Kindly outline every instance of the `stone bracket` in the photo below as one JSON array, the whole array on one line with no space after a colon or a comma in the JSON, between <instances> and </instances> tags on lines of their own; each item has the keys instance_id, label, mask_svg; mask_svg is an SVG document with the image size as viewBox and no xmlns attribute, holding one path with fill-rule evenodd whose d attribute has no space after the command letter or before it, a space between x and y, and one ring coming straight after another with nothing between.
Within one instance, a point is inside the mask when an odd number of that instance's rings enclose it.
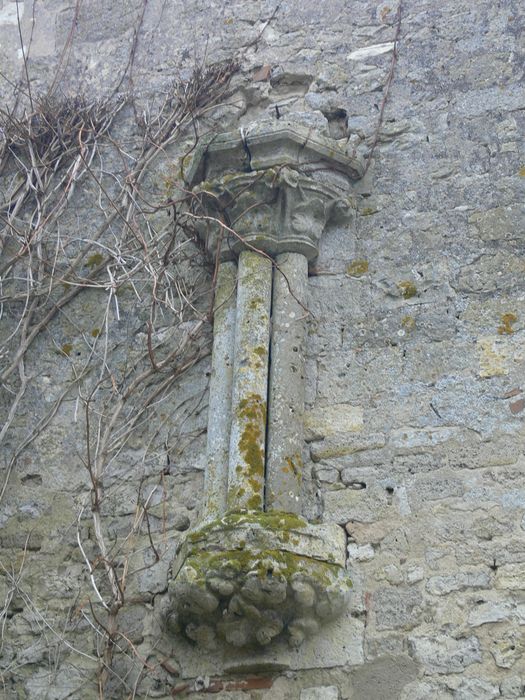
<instances>
[{"instance_id":1,"label":"stone bracket","mask_svg":"<svg viewBox=\"0 0 525 700\"><path fill-rule=\"evenodd\" d=\"M276 638L287 637L290 646L299 646L305 638L317 632L322 623L337 618L345 606L351 583L345 568L346 539L343 530L335 524L310 525L299 516L275 511L270 513L231 513L200 528L189 535L173 563L172 579L168 587L175 606L167 622L172 631L181 632L202 646L212 649L225 642L237 647L264 646Z\"/></svg>"}]
</instances>

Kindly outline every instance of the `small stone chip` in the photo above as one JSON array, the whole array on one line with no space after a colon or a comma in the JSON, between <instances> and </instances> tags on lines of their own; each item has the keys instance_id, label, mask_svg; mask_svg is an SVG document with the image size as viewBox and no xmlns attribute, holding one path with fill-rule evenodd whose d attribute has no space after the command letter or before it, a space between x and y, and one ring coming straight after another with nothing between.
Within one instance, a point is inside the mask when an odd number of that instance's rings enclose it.
<instances>
[{"instance_id":1,"label":"small stone chip","mask_svg":"<svg viewBox=\"0 0 525 700\"><path fill-rule=\"evenodd\" d=\"M271 71L271 65L264 65L254 73L253 78L253 82L266 82L270 79Z\"/></svg>"}]
</instances>

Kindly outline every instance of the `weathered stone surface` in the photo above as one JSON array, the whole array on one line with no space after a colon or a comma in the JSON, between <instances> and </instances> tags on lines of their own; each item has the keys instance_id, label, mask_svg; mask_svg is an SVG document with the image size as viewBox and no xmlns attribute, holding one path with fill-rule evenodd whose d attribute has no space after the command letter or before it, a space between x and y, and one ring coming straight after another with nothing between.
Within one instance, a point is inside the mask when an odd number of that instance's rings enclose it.
<instances>
[{"instance_id":1,"label":"weathered stone surface","mask_svg":"<svg viewBox=\"0 0 525 700\"><path fill-rule=\"evenodd\" d=\"M307 688L301 690L300 696L300 700L339 700L339 689L335 686L319 686L315 687Z\"/></svg>"},{"instance_id":2,"label":"weathered stone surface","mask_svg":"<svg viewBox=\"0 0 525 700\"><path fill-rule=\"evenodd\" d=\"M308 271L307 259L300 253L284 253L277 257L273 283L271 358L269 386L268 453L266 464L266 505L270 509L301 513L301 502L300 495L303 476L303 456L304 446L303 427L305 371L304 366L305 340L305 306Z\"/></svg>"},{"instance_id":3,"label":"weathered stone surface","mask_svg":"<svg viewBox=\"0 0 525 700\"><path fill-rule=\"evenodd\" d=\"M506 564L498 568L495 579L495 587L499 589L521 590L525 589L525 563L518 563L516 564Z\"/></svg>"},{"instance_id":4,"label":"weathered stone surface","mask_svg":"<svg viewBox=\"0 0 525 700\"><path fill-rule=\"evenodd\" d=\"M491 585L492 577L489 571L485 570L474 570L472 571L460 571L456 573L444 576L433 576L428 579L426 586L426 590L433 595L446 595L454 591L481 588L487 588Z\"/></svg>"},{"instance_id":5,"label":"weathered stone surface","mask_svg":"<svg viewBox=\"0 0 525 700\"><path fill-rule=\"evenodd\" d=\"M283 633L292 647L300 647L306 638L316 634L321 625L340 616L346 606L351 583L345 570L344 532L335 525L310 525L296 515L274 511L268 513L230 514L209 523L200 530L189 533L172 565L172 579L169 584L173 610L168 615L170 629L176 633L182 632L201 647L214 650L225 642L235 647L265 646Z\"/></svg>"},{"instance_id":6,"label":"weathered stone surface","mask_svg":"<svg viewBox=\"0 0 525 700\"><path fill-rule=\"evenodd\" d=\"M511 668L497 667L490 645L510 629L522 630L524 467L523 399L524 265L522 241L524 94L521 59L523 12L520 3L454 0L403 2L395 66L381 124L379 116L392 61L397 5L388 2L291 0L279 3L175 1L96 3L3 2L0 12L0 92L5 111L13 109L15 84L25 86L23 44L33 99L49 90L59 69L54 96L87 94L89 100L119 92L135 94L109 135L122 152L103 139L91 165L110 196L122 181L145 207L158 210L133 222L136 245L158 239L166 273L186 295L186 255L202 283L189 300L205 332L194 353L206 356L212 337L208 322L211 279L191 241L173 235L173 205L186 188L179 177L196 145L195 135L249 134L250 125L271 119L277 127L289 118L338 140L339 151L366 158L378 137L365 178L353 184L348 222L333 217L325 228L316 259L309 263L306 399L309 411L340 404L363 407L362 430L337 433L309 444L320 478L313 482L306 472L301 497L308 516L353 523L354 545L374 547L374 559L352 563L355 585L350 616L293 652L278 640L241 659L239 652L196 653L194 641L176 641L160 627L170 551L158 545L179 539L176 514L182 511L195 527L201 524L209 357L179 377L177 361L150 376L151 388L170 383L123 445L118 442L104 469L102 528L111 554L119 553L116 571L128 573L118 630L134 643L146 666L119 636L109 696L128 696L141 667L137 698L170 693L179 682L159 665L178 666L182 677L220 679L235 663L248 676L266 663L279 675L275 688L255 691L265 700L278 696L296 700L302 688L334 685L348 695L374 696L365 685L352 687L354 671L372 671L377 656L403 657L408 637L460 644L478 634L483 657L463 670L455 655L430 647L419 678L402 662L395 692L404 700L450 700L460 691L482 696L500 684L502 697L523 697L523 652ZM129 384L128 371L151 369L147 345L152 309L140 301L145 275L133 276L136 254L118 256L124 228L118 216L98 242L113 274L123 269L137 289L122 285L110 299L108 270L51 318L23 358L28 387L2 445L1 466L5 466L72 380L74 385L44 430L17 457L0 508L1 563L18 577L19 594L7 574L0 576L1 604L11 601L3 625L2 680L7 696L97 698L99 670L89 600L102 623L105 618L78 545L76 527L104 599L109 589L93 531L83 405L105 361L112 379L94 401L93 437ZM183 132L137 184L131 176L146 128L149 145L156 139L145 122L169 93L175 78L181 95L195 67L210 81L209 63L238 55L239 70L221 98ZM44 275L33 322L43 317L40 305L49 295L49 269L60 270L114 212L89 176L76 187L61 218L59 239L49 224L31 259ZM413 587L421 593L423 613L414 629L377 630L372 594L388 581L393 588ZM177 347L184 334L172 329L171 299L158 296L151 341L158 360ZM490 570L489 588L454 588L444 595L429 592L427 584L450 587L450 577L471 570ZM20 321L21 298L11 305L2 269L1 346ZM0 386L0 431L18 390L19 373ZM2 250L2 264L26 234L26 212L17 213L17 232ZM11 161L0 178L1 201L21 176ZM23 652L42 640L47 650L41 661L26 664ZM144 642L136 645L136 614L125 616L137 604L143 612ZM27 267L13 269L21 295L26 291ZM1 348L2 373L19 341ZM82 366L91 352L97 364L83 377ZM269 79L255 82L253 75L270 65ZM311 177L323 181L323 169L310 162ZM60 278L48 301L53 303L63 289ZM18 115L32 109L22 93ZM211 83L207 81L196 102L205 100ZM159 551L159 562L151 551L148 534ZM85 279L91 268L81 265L79 280ZM141 409L135 400L125 421ZM241 143L239 161L250 162ZM196 325L185 309L182 322ZM293 663L295 677L281 673ZM102 331L93 352L94 330ZM71 343L71 356L58 351Z\"/></svg>"},{"instance_id":7,"label":"weathered stone surface","mask_svg":"<svg viewBox=\"0 0 525 700\"><path fill-rule=\"evenodd\" d=\"M491 640L490 651L497 666L501 668L512 668L517 661L522 657L525 646L523 640L523 635L520 629L509 629Z\"/></svg>"},{"instance_id":8,"label":"weathered stone surface","mask_svg":"<svg viewBox=\"0 0 525 700\"><path fill-rule=\"evenodd\" d=\"M418 666L414 661L405 655L393 655L380 658L354 671L352 675L352 687L355 697L362 698L370 697L376 700L390 700L394 697L400 697L402 691L418 673Z\"/></svg>"},{"instance_id":9,"label":"weathered stone surface","mask_svg":"<svg viewBox=\"0 0 525 700\"><path fill-rule=\"evenodd\" d=\"M235 332L235 352L233 374L227 504L229 510L262 510L264 503L264 479L267 409L268 368L272 279L272 263L268 258L250 250L244 250L239 257L238 268L237 301Z\"/></svg>"},{"instance_id":10,"label":"weathered stone surface","mask_svg":"<svg viewBox=\"0 0 525 700\"><path fill-rule=\"evenodd\" d=\"M322 439L340 433L357 432L363 429L363 407L344 404L322 407L314 411L306 412L304 419L305 427L305 438L309 441Z\"/></svg>"},{"instance_id":11,"label":"weathered stone surface","mask_svg":"<svg viewBox=\"0 0 525 700\"><path fill-rule=\"evenodd\" d=\"M403 628L409 629L417 625L422 613L422 598L421 594L417 589L411 588L382 588L373 594L373 609L375 613L377 630L387 630Z\"/></svg>"},{"instance_id":12,"label":"weathered stone surface","mask_svg":"<svg viewBox=\"0 0 525 700\"><path fill-rule=\"evenodd\" d=\"M329 219L343 217L350 207L350 200L344 186L348 186L348 180L358 178L363 171L359 159L348 157L333 140L324 138L310 128L306 129L292 116L290 121L277 124L272 120L262 120L245 131L215 135L197 146L192 162L186 173L186 181L192 186L208 217L220 220L223 212L227 211L228 220L236 223L237 230L220 228L210 233L209 220L201 228L201 235L207 249L213 257L219 245L221 259L229 259L248 247L272 256L278 256L285 253L298 253L311 260L317 256L320 237ZM312 163L325 169L324 177L314 179L308 174L313 172Z\"/></svg>"},{"instance_id":13,"label":"weathered stone surface","mask_svg":"<svg viewBox=\"0 0 525 700\"><path fill-rule=\"evenodd\" d=\"M459 673L469 666L482 661L482 655L479 640L474 636L456 639L441 634L434 637L413 636L408 638L409 652L413 658L423 664L428 672L441 674L452 673Z\"/></svg>"},{"instance_id":14,"label":"weathered stone surface","mask_svg":"<svg viewBox=\"0 0 525 700\"><path fill-rule=\"evenodd\" d=\"M209 517L215 517L225 512L227 499L229 452L230 448L231 408L233 377L235 330L237 266L235 262L224 262L219 266L216 283L214 305L213 347L208 416L207 443L207 464L205 476L205 488L206 510Z\"/></svg>"},{"instance_id":15,"label":"weathered stone surface","mask_svg":"<svg viewBox=\"0 0 525 700\"><path fill-rule=\"evenodd\" d=\"M470 612L468 619L469 624L473 627L478 627L484 624L505 621L511 619L514 607L510 602L500 602L494 601L477 604L474 609Z\"/></svg>"},{"instance_id":16,"label":"weathered stone surface","mask_svg":"<svg viewBox=\"0 0 525 700\"><path fill-rule=\"evenodd\" d=\"M469 217L469 222L475 225L481 239L485 241L500 240L515 240L520 235L523 218L525 214L525 208L523 204L520 203L502 207L496 207L483 212L476 212Z\"/></svg>"},{"instance_id":17,"label":"weathered stone surface","mask_svg":"<svg viewBox=\"0 0 525 700\"><path fill-rule=\"evenodd\" d=\"M480 678L469 678L461 681L453 696L455 700L477 700L480 698L485 698L489 700L500 696L500 690L498 685L489 682Z\"/></svg>"},{"instance_id":18,"label":"weathered stone surface","mask_svg":"<svg viewBox=\"0 0 525 700\"><path fill-rule=\"evenodd\" d=\"M512 698L521 697L523 694L524 684L521 678L516 675L508 676L502 681L500 685L501 693L504 698Z\"/></svg>"}]
</instances>

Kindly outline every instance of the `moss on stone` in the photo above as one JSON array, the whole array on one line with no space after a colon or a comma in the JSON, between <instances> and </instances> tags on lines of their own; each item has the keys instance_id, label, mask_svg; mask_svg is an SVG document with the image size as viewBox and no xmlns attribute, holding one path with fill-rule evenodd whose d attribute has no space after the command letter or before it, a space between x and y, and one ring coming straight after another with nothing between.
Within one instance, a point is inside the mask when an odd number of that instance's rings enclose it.
<instances>
[{"instance_id":1,"label":"moss on stone","mask_svg":"<svg viewBox=\"0 0 525 700\"><path fill-rule=\"evenodd\" d=\"M236 472L244 475L253 493L247 504L248 508L253 509L262 507L262 492L264 476L264 433L266 421L266 403L259 394L250 394L240 402L237 410L239 419L243 426L242 433L239 439L239 450L245 462L241 467L240 472L236 467Z\"/></svg>"},{"instance_id":2,"label":"moss on stone","mask_svg":"<svg viewBox=\"0 0 525 700\"><path fill-rule=\"evenodd\" d=\"M346 273L351 276L355 277L359 277L363 275L368 272L369 264L367 260L363 259L356 259L349 264L346 269Z\"/></svg>"},{"instance_id":3,"label":"moss on stone","mask_svg":"<svg viewBox=\"0 0 525 700\"><path fill-rule=\"evenodd\" d=\"M513 334L514 330L511 325L517 321L517 314L510 312L501 315L501 319L502 323L498 328L498 334L500 335L509 334Z\"/></svg>"},{"instance_id":4,"label":"moss on stone","mask_svg":"<svg viewBox=\"0 0 525 700\"><path fill-rule=\"evenodd\" d=\"M207 574L212 571L223 571L228 568L242 575L252 572L256 572L258 577L262 579L274 574L268 570L269 564L276 564L280 573L289 583L296 574L304 574L317 583L321 589L331 586L336 580L341 580L343 571L338 565L331 562L324 562L290 552L272 549L254 552L248 548L240 549L217 552L200 551L189 556L185 563L185 569L192 572L192 583L202 586L206 585ZM345 582L349 589L352 585L350 579L345 577Z\"/></svg>"},{"instance_id":5,"label":"moss on stone","mask_svg":"<svg viewBox=\"0 0 525 700\"><path fill-rule=\"evenodd\" d=\"M407 315L403 317L401 321L401 325L405 331L410 332L414 329L416 325L416 321L415 320L412 316Z\"/></svg>"},{"instance_id":6,"label":"moss on stone","mask_svg":"<svg viewBox=\"0 0 525 700\"><path fill-rule=\"evenodd\" d=\"M398 282L397 285L400 290L402 295L404 299L408 299L412 298L417 295L417 289L414 283L405 279L404 281Z\"/></svg>"},{"instance_id":7,"label":"moss on stone","mask_svg":"<svg viewBox=\"0 0 525 700\"><path fill-rule=\"evenodd\" d=\"M100 252L96 252L88 257L86 261L86 265L89 269L93 269L99 266L104 260L104 256Z\"/></svg>"}]
</instances>

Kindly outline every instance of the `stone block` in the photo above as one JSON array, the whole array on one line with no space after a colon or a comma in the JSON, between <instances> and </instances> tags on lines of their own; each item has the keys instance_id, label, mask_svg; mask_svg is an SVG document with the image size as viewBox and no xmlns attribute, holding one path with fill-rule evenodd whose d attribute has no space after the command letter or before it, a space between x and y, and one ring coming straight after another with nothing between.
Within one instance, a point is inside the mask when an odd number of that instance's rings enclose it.
<instances>
[{"instance_id":1,"label":"stone block","mask_svg":"<svg viewBox=\"0 0 525 700\"><path fill-rule=\"evenodd\" d=\"M372 603L376 621L377 630L387 630L405 628L411 628L415 626L419 623L422 611L421 609L423 601L421 593L415 588L407 588L387 587L379 590L373 594Z\"/></svg>"},{"instance_id":2,"label":"stone block","mask_svg":"<svg viewBox=\"0 0 525 700\"><path fill-rule=\"evenodd\" d=\"M495 587L499 589L521 590L525 590L525 563L513 563L511 564L506 564L498 568L495 579Z\"/></svg>"},{"instance_id":3,"label":"stone block","mask_svg":"<svg viewBox=\"0 0 525 700\"><path fill-rule=\"evenodd\" d=\"M410 655L417 661L423 664L428 672L442 674L459 673L469 666L475 663L482 663L482 654L479 639L474 636L458 639L442 634L438 634L432 637L424 636L413 636L408 638L408 647Z\"/></svg>"},{"instance_id":4,"label":"stone block","mask_svg":"<svg viewBox=\"0 0 525 700\"><path fill-rule=\"evenodd\" d=\"M502 697L507 698L517 698L523 695L525 689L523 680L517 674L512 676L508 676L501 682L500 687Z\"/></svg>"},{"instance_id":5,"label":"stone block","mask_svg":"<svg viewBox=\"0 0 525 700\"><path fill-rule=\"evenodd\" d=\"M335 686L318 686L316 687L306 688L300 691L300 700L339 700L339 689Z\"/></svg>"},{"instance_id":6,"label":"stone block","mask_svg":"<svg viewBox=\"0 0 525 700\"><path fill-rule=\"evenodd\" d=\"M391 700L399 698L402 689L411 681L417 677L418 667L414 661L404 654L383 656L365 664L360 668L354 670L351 677L352 689L353 693L351 697L357 700Z\"/></svg>"},{"instance_id":7,"label":"stone block","mask_svg":"<svg viewBox=\"0 0 525 700\"><path fill-rule=\"evenodd\" d=\"M454 700L479 700L483 697L483 700L492 700L492 699L500 696L500 691L499 686L486 680L479 678L467 678L463 680L455 691L453 696Z\"/></svg>"},{"instance_id":8,"label":"stone block","mask_svg":"<svg viewBox=\"0 0 525 700\"><path fill-rule=\"evenodd\" d=\"M348 404L338 404L334 405L321 407L306 412L304 416L305 435L306 441L318 440L341 433L358 432L363 429L363 408L360 406L355 406Z\"/></svg>"},{"instance_id":9,"label":"stone block","mask_svg":"<svg viewBox=\"0 0 525 700\"><path fill-rule=\"evenodd\" d=\"M349 561L353 561L362 562L371 561L374 557L375 552L372 546L368 544L366 545L359 545L350 543L347 548Z\"/></svg>"},{"instance_id":10,"label":"stone block","mask_svg":"<svg viewBox=\"0 0 525 700\"><path fill-rule=\"evenodd\" d=\"M394 448L430 448L435 446L458 438L461 432L460 428L452 427L417 429L409 427L398 429L393 431L391 435L391 443Z\"/></svg>"},{"instance_id":11,"label":"stone block","mask_svg":"<svg viewBox=\"0 0 525 700\"><path fill-rule=\"evenodd\" d=\"M489 602L485 602L475 606L471 611L468 617L468 624L473 627L478 627L485 624L505 621L511 619L514 607L511 603L502 601L493 601Z\"/></svg>"},{"instance_id":12,"label":"stone block","mask_svg":"<svg viewBox=\"0 0 525 700\"><path fill-rule=\"evenodd\" d=\"M521 630L515 629L509 629L493 638L490 645L490 652L494 659L495 664L499 667L507 669L513 667L516 662L522 657L525 647Z\"/></svg>"},{"instance_id":13,"label":"stone block","mask_svg":"<svg viewBox=\"0 0 525 700\"><path fill-rule=\"evenodd\" d=\"M446 575L430 577L425 587L428 592L434 595L446 595L454 591L482 588L489 588L491 584L492 578L488 570L484 569L479 570L465 571L461 571Z\"/></svg>"},{"instance_id":14,"label":"stone block","mask_svg":"<svg viewBox=\"0 0 525 700\"><path fill-rule=\"evenodd\" d=\"M324 494L324 520L344 524L351 520L360 523L371 523L381 519L385 514L386 503L382 501L377 493L370 494L367 489L358 490L352 489L341 489L343 490L331 491Z\"/></svg>"},{"instance_id":15,"label":"stone block","mask_svg":"<svg viewBox=\"0 0 525 700\"><path fill-rule=\"evenodd\" d=\"M474 224L479 234L479 237L484 241L515 240L522 235L523 227L523 221L525 217L525 205L520 203L510 205L497 207L481 212L476 212L469 217L469 223Z\"/></svg>"}]
</instances>

